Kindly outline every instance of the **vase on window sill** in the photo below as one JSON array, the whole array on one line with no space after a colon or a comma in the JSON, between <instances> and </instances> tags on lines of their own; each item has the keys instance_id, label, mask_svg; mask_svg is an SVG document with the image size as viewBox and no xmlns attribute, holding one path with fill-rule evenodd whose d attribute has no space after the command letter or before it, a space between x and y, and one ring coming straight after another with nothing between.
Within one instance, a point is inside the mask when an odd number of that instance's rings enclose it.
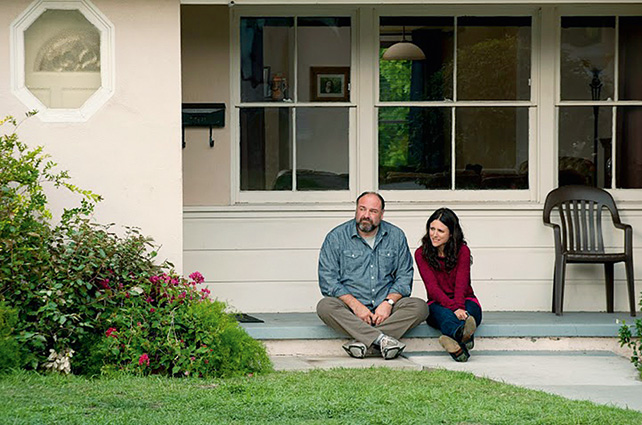
<instances>
[{"instance_id":1,"label":"vase on window sill","mask_svg":"<svg viewBox=\"0 0 642 425\"><path fill-rule=\"evenodd\" d=\"M284 100L286 96L285 94L287 90L287 79L279 74L276 74L273 78L271 86L271 94L272 100L276 101L280 101Z\"/></svg>"}]
</instances>

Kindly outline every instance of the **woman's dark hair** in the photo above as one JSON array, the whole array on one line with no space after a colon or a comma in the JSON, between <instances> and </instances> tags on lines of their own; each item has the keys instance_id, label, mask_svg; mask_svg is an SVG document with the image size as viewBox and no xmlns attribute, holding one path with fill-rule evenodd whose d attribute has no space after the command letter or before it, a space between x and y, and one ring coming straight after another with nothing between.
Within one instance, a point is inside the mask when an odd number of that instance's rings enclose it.
<instances>
[{"instance_id":1,"label":"woman's dark hair","mask_svg":"<svg viewBox=\"0 0 642 425\"><path fill-rule=\"evenodd\" d=\"M446 271L452 270L456 265L459 252L461 246L466 244L462 230L457 215L451 210L447 208L440 208L433 213L429 218L426 224L426 233L422 240L422 255L433 269L437 270L441 270L441 265L438 259L438 249L433 246L430 237L430 226L433 221L438 220L446 226L450 232L450 237L444 248L445 260L445 267Z\"/></svg>"}]
</instances>

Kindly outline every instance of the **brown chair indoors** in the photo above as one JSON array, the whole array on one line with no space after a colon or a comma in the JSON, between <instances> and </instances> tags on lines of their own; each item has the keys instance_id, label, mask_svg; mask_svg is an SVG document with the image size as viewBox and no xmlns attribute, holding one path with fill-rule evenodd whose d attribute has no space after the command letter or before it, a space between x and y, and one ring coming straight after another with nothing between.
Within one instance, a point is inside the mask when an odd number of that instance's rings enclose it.
<instances>
[{"instance_id":1,"label":"brown chair indoors","mask_svg":"<svg viewBox=\"0 0 642 425\"><path fill-rule=\"evenodd\" d=\"M553 312L558 315L562 315L563 308L565 269L567 263L599 263L604 264L605 271L607 311L612 313L614 309L614 263L621 262L625 263L629 301L631 316L635 316L635 296L633 271L632 226L621 223L617 208L611 195L606 190L588 186L571 185L561 187L550 192L545 201L543 217L544 224L553 228L555 244L555 263L553 285ZM609 209L614 227L624 230L624 252L606 253L604 248L602 222L602 212L604 208ZM551 222L551 211L557 208L559 212L559 224Z\"/></svg>"}]
</instances>

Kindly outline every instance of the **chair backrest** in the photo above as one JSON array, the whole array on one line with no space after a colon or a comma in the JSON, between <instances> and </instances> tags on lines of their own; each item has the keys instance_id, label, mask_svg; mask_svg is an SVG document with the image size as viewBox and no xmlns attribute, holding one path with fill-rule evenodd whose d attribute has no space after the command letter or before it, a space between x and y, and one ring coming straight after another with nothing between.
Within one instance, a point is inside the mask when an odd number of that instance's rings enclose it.
<instances>
[{"instance_id":1,"label":"chair backrest","mask_svg":"<svg viewBox=\"0 0 642 425\"><path fill-rule=\"evenodd\" d=\"M562 245L563 251L585 253L604 253L604 248L602 232L602 209L607 208L611 214L613 223L620 224L620 220L616 205L611 195L603 189L587 186L571 185L561 187L550 192L547 196L544 207L544 223L551 224L550 216L551 211L557 207L560 217L560 223L562 235Z\"/></svg>"}]
</instances>

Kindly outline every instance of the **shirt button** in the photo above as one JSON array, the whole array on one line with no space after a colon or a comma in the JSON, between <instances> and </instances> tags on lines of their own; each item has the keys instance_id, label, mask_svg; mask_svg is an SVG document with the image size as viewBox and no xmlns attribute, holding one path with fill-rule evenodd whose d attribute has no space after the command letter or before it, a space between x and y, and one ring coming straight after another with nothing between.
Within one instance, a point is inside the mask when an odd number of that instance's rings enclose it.
<instances>
[{"instance_id":1,"label":"shirt button","mask_svg":"<svg viewBox=\"0 0 642 425\"><path fill-rule=\"evenodd\" d=\"M373 294L375 291L374 287L372 290Z\"/></svg>"},{"instance_id":2,"label":"shirt button","mask_svg":"<svg viewBox=\"0 0 642 425\"><path fill-rule=\"evenodd\" d=\"M372 276L371 279L374 279L374 276Z\"/></svg>"},{"instance_id":3,"label":"shirt button","mask_svg":"<svg viewBox=\"0 0 642 425\"><path fill-rule=\"evenodd\" d=\"M369 266L372 268L375 266L371 265Z\"/></svg>"}]
</instances>

